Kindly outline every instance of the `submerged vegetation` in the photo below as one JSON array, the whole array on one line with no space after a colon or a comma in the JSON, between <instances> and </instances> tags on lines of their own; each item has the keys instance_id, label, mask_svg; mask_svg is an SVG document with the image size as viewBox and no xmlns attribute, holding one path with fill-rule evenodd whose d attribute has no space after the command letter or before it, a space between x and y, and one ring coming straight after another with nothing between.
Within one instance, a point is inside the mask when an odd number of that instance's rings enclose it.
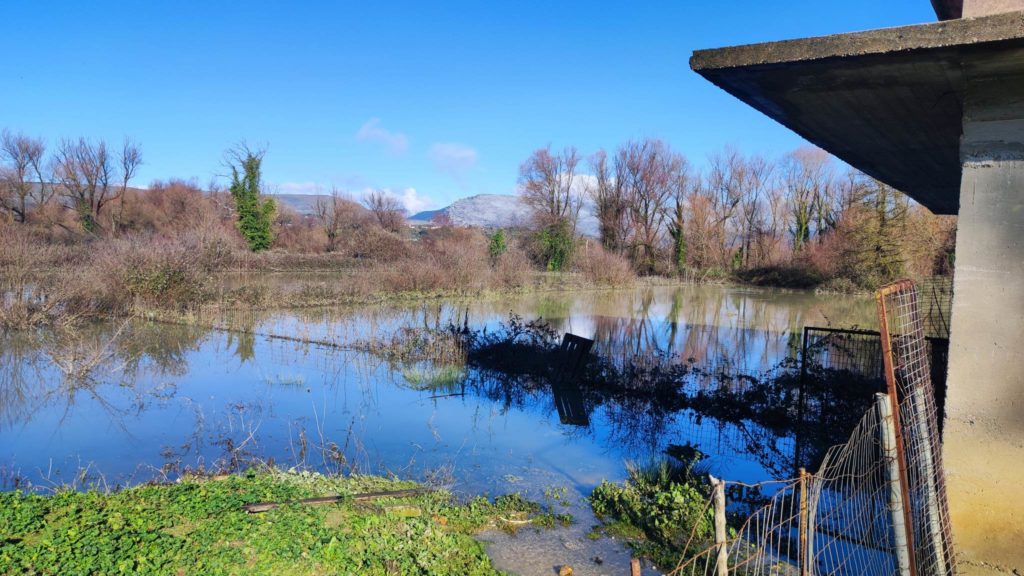
<instances>
[{"instance_id":1,"label":"submerged vegetation","mask_svg":"<svg viewBox=\"0 0 1024 576\"><path fill-rule=\"evenodd\" d=\"M215 478L187 477L172 485L146 485L110 493L59 491L49 496L15 491L0 493L0 574L382 574L467 575L496 574L480 543L472 535L486 527L507 525L511 521L550 526L553 516L541 513L539 506L514 495L490 500L480 497L459 504L446 492L426 492L399 498L378 498L370 502L357 500L354 495L414 488L416 484L366 476L335 477L270 470ZM241 506L258 502L288 502L327 495L343 495L338 503L318 506L290 504L259 514L249 514Z\"/></svg>"},{"instance_id":2,"label":"submerged vegetation","mask_svg":"<svg viewBox=\"0 0 1024 576\"><path fill-rule=\"evenodd\" d=\"M802 465L814 470L827 449L843 440L880 389L881 380L866 366L864 373L851 368L833 369L790 358L762 373L746 373L727 365L705 366L650 345L642 352L619 350L599 343L580 366L568 369L558 332L542 318L527 320L514 314L493 330L472 330L462 321L436 322L433 326L400 329L390 338L381 338L359 343L358 348L388 360L412 388L439 393L475 394L499 402L503 408L521 407L537 396L553 395L575 404L578 414L588 414L601 407L612 421L612 437L625 445L653 442L677 415L688 413L739 427L750 454L766 469L783 478ZM777 444L780 438L794 439L797 454L787 453L792 447Z\"/></svg>"},{"instance_id":3,"label":"submerged vegetation","mask_svg":"<svg viewBox=\"0 0 1024 576\"><path fill-rule=\"evenodd\" d=\"M650 559L663 568L674 566L685 550L704 549L703 543L713 542L713 511L709 505L710 491L705 479L701 478L698 454L688 460L663 460L646 466L628 465L628 479L620 483L602 482L588 498L594 512L604 523L598 530L626 540L641 555Z\"/></svg>"}]
</instances>

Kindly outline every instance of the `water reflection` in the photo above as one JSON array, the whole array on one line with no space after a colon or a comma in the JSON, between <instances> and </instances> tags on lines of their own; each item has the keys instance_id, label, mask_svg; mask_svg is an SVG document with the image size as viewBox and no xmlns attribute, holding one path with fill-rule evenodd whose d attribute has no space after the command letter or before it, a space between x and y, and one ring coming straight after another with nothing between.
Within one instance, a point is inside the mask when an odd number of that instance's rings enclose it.
<instances>
[{"instance_id":1,"label":"water reflection","mask_svg":"<svg viewBox=\"0 0 1024 576\"><path fill-rule=\"evenodd\" d=\"M424 306L317 309L271 313L242 313L202 319L203 327L144 322L96 325L81 334L9 333L0 337L0 465L33 482L70 480L86 464L113 484L170 476L188 468L229 469L257 460L329 470L449 474L467 491L495 490L510 478L529 478L531 469L557 470L565 482L583 488L624 475L623 461L652 459L673 445L699 447L720 474L746 481L792 473L798 431L793 425L793 394L798 385L777 367L799 351L800 331L805 324L864 325L872 318L870 300L722 288L687 288L524 296L509 300L442 302ZM447 322L493 335L512 311L526 318L543 317L557 336L568 331L595 340L595 362L586 379L555 385L543 375L543 358L532 370L513 354L518 366L470 361L463 369L435 370L425 361L412 366L358 350L355 343L413 326L435 329Z\"/></svg>"}]
</instances>

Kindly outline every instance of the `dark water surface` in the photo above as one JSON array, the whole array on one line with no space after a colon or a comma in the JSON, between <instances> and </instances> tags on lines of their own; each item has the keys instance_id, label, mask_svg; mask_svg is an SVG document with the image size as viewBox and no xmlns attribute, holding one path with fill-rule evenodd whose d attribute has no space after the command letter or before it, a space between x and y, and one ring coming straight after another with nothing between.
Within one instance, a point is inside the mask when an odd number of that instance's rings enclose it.
<instances>
[{"instance_id":1,"label":"dark water surface","mask_svg":"<svg viewBox=\"0 0 1024 576\"><path fill-rule=\"evenodd\" d=\"M175 476L187 468L232 469L257 460L327 471L393 473L404 477L440 479L467 493L504 491L511 485L537 481L567 485L585 493L603 479L623 479L627 460L643 462L658 458L669 445L688 445L708 454L708 466L719 476L751 482L791 471L795 437L771 432L754 422L724 422L690 409L668 411L622 396L584 404L582 419L563 424L550 387L518 388L471 367L448 376L444 385L423 389L414 367L389 364L378 357L349 349L352 342L393 333L403 327L466 319L470 328L496 330L512 311L526 319L542 317L556 330L596 339L595 353L623 361L654 353L664 362L700 366L704 380L771 373L783 361L798 354L803 326L870 326L874 309L871 299L718 287L687 287L530 295L504 299L435 302L413 305L250 314L208 321L210 328L141 321L92 327L77 334L19 333L0 336L0 465L5 489L28 482L39 487L62 483L119 485Z\"/></svg>"}]
</instances>

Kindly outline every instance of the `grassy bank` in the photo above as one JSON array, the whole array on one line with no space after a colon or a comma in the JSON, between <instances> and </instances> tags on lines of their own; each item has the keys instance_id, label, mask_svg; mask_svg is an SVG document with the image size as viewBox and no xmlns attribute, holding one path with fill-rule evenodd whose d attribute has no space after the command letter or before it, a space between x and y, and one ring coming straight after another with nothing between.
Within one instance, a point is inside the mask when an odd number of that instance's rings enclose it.
<instances>
[{"instance_id":1,"label":"grassy bank","mask_svg":"<svg viewBox=\"0 0 1024 576\"><path fill-rule=\"evenodd\" d=\"M358 501L352 495L412 488L416 484L365 476L329 477L316 474L263 471L215 479L190 477L171 485L146 485L110 493L61 491L49 496L16 492L0 493L0 574L399 574L470 575L496 573L474 533L494 525L518 526L528 522L550 526L551 515L541 514L538 506L513 495L491 501L481 497L459 504L446 492L431 492L404 498L381 498L370 502ZM339 503L315 506L292 504L256 515L243 511L243 504L270 501L289 501L331 494L345 495Z\"/></svg>"}]
</instances>

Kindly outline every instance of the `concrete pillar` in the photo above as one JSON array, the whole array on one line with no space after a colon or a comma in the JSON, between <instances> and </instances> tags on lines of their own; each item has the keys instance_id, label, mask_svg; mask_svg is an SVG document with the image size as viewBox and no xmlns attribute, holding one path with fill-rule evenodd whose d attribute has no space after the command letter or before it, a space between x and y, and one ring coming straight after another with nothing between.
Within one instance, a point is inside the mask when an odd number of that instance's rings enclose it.
<instances>
[{"instance_id":1,"label":"concrete pillar","mask_svg":"<svg viewBox=\"0 0 1024 576\"><path fill-rule=\"evenodd\" d=\"M1024 10L1024 0L963 0L963 17L966 18L989 15L993 14Z\"/></svg>"},{"instance_id":2,"label":"concrete pillar","mask_svg":"<svg viewBox=\"0 0 1024 576\"><path fill-rule=\"evenodd\" d=\"M1024 78L1007 76L1000 70L966 70L970 79L965 95L961 157L963 167L957 240L944 446L944 455L954 536L965 574L1024 572Z\"/></svg>"}]
</instances>

